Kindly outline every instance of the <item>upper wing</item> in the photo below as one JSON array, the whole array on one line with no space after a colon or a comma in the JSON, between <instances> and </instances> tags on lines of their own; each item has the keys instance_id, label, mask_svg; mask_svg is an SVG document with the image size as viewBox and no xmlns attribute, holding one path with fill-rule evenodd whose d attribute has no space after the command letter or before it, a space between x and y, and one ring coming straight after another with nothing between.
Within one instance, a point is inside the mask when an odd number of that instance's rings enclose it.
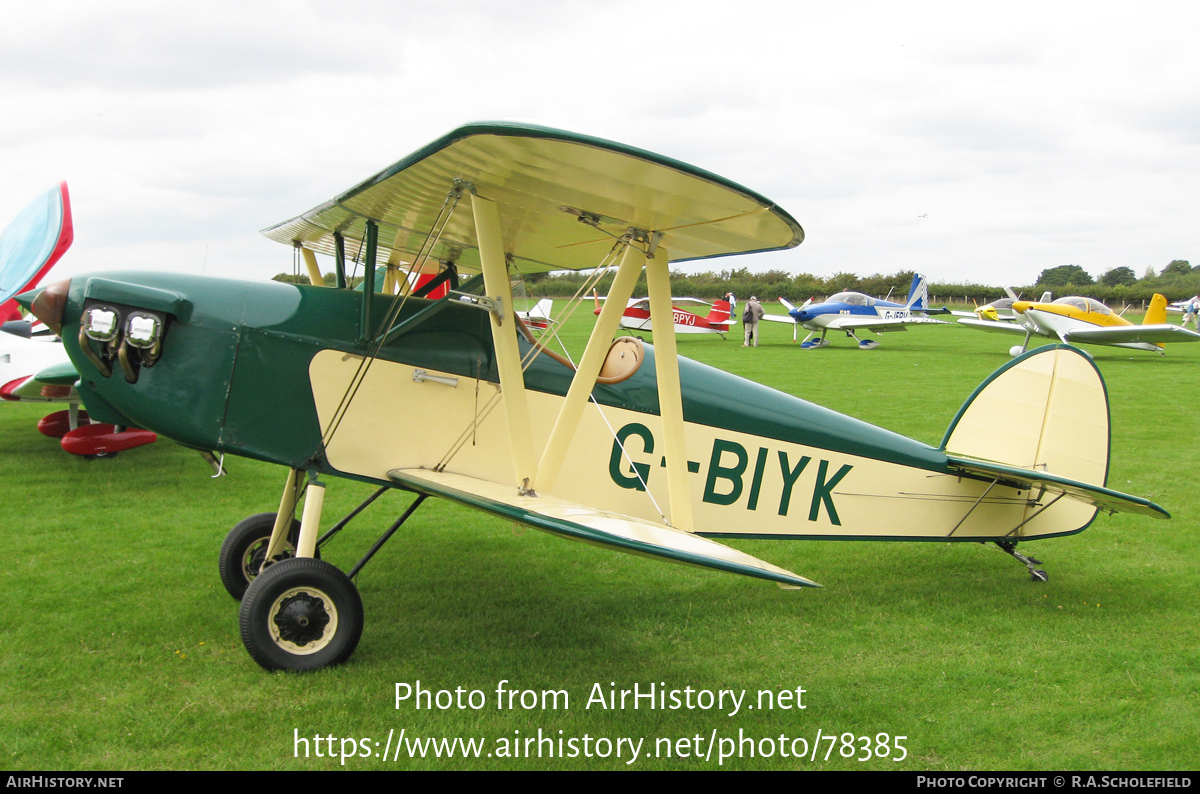
<instances>
[{"instance_id":1,"label":"upper wing","mask_svg":"<svg viewBox=\"0 0 1200 794\"><path fill-rule=\"evenodd\" d=\"M1067 340L1096 344L1110 344L1136 342L1156 343L1177 342L1193 342L1200 341L1200 334L1172 324L1142 325L1097 328L1075 329L1067 332Z\"/></svg>"},{"instance_id":2,"label":"upper wing","mask_svg":"<svg viewBox=\"0 0 1200 794\"><path fill-rule=\"evenodd\" d=\"M573 539L612 547L625 552L664 558L675 561L774 581L782 587L818 587L817 583L770 564L723 544L657 523L595 509L551 497L518 495L513 488L462 475L421 469L402 469L389 472L391 481L411 490L448 499L502 518Z\"/></svg>"},{"instance_id":3,"label":"upper wing","mask_svg":"<svg viewBox=\"0 0 1200 794\"><path fill-rule=\"evenodd\" d=\"M960 325L988 332L997 333L1004 333L1023 336L1027 333L1027 329L1018 323L990 321L975 319L961 319L957 321Z\"/></svg>"},{"instance_id":4,"label":"upper wing","mask_svg":"<svg viewBox=\"0 0 1200 794\"><path fill-rule=\"evenodd\" d=\"M379 261L412 260L456 185L497 203L503 235L518 271L595 268L619 236L631 227L651 233L662 232L661 245L675 261L789 248L801 243L804 231L789 214L761 195L707 171L653 153L609 141L543 127L504 122L482 122L461 127L328 202L262 232L269 238L291 245L297 240L307 248L333 255L336 232L344 238L346 252L358 251L368 219L379 224ZM478 270L479 260L473 218L467 201L456 208L428 260L455 262L461 269Z\"/></svg>"}]
</instances>

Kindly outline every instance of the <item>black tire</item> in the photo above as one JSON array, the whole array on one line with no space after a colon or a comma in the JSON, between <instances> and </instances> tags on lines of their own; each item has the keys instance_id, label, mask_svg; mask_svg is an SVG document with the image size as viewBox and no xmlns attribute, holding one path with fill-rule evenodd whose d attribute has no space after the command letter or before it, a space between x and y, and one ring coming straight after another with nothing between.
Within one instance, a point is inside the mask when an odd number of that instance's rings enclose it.
<instances>
[{"instance_id":1,"label":"black tire","mask_svg":"<svg viewBox=\"0 0 1200 794\"><path fill-rule=\"evenodd\" d=\"M242 599L248 586L262 566L276 518L277 513L261 513L246 518L233 527L224 540L219 555L219 571L221 580L229 594L237 601ZM274 562L294 557L300 529L300 522L293 519L282 553L276 555Z\"/></svg>"},{"instance_id":2,"label":"black tire","mask_svg":"<svg viewBox=\"0 0 1200 794\"><path fill-rule=\"evenodd\" d=\"M360 596L354 585L344 573L328 562L312 558L294 558L275 563L252 581L242 602L239 618L241 637L248 652L259 665L268 670L307 671L340 664L350 657L359 642L363 625L363 610Z\"/></svg>"}]
</instances>

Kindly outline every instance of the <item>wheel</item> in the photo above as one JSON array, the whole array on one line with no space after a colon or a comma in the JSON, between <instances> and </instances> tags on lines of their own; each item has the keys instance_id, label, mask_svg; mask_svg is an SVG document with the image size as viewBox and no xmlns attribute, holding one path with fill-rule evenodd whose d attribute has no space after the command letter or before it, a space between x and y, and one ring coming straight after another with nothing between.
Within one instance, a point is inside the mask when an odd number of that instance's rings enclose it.
<instances>
[{"instance_id":1,"label":"wheel","mask_svg":"<svg viewBox=\"0 0 1200 794\"><path fill-rule=\"evenodd\" d=\"M1048 574L1042 570L1031 570L1031 580L1035 582L1044 582L1048 581Z\"/></svg>"},{"instance_id":2,"label":"wheel","mask_svg":"<svg viewBox=\"0 0 1200 794\"><path fill-rule=\"evenodd\" d=\"M347 576L330 563L312 558L292 558L274 564L251 582L242 601L239 618L242 641L251 656L264 669L313 670L342 663L354 652L360 638L363 624L363 610L360 594Z\"/></svg>"},{"instance_id":3,"label":"wheel","mask_svg":"<svg viewBox=\"0 0 1200 794\"><path fill-rule=\"evenodd\" d=\"M219 570L222 583L233 598L241 601L250 582L255 578L262 567L276 518L276 513L261 513L246 518L233 527L226 537L219 553ZM294 519L286 538L283 550L273 558L272 563L294 557L300 529L300 522Z\"/></svg>"},{"instance_id":4,"label":"wheel","mask_svg":"<svg viewBox=\"0 0 1200 794\"><path fill-rule=\"evenodd\" d=\"M116 457L119 453L118 451L113 451L109 452L100 452L83 456L85 460L91 461L99 459L111 459Z\"/></svg>"}]
</instances>

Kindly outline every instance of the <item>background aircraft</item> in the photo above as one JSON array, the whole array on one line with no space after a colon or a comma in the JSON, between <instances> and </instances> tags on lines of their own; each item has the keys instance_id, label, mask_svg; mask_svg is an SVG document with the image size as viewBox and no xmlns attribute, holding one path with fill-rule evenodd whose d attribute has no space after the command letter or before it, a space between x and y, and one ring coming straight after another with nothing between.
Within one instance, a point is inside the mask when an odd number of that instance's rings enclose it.
<instances>
[{"instance_id":1,"label":"background aircraft","mask_svg":"<svg viewBox=\"0 0 1200 794\"><path fill-rule=\"evenodd\" d=\"M64 182L32 201L0 235L0 317L6 318L0 338L0 400L7 401L65 403L68 408L49 414L38 422L38 429L45 435L59 439L64 451L90 458L110 457L121 451L153 442L157 435L148 431L90 422L86 411L79 410L80 398L75 386L79 376L63 345L51 330L22 319L14 296L35 286L69 248L73 240L73 226L67 186Z\"/></svg>"},{"instance_id":2,"label":"background aircraft","mask_svg":"<svg viewBox=\"0 0 1200 794\"><path fill-rule=\"evenodd\" d=\"M950 311L949 313L954 316L968 318L975 318L983 320L1013 322L1017 322L1017 315L1012 309L1013 304L1020 299L1020 295L1014 292L1011 287L1005 286L1004 289L1008 297L996 300L982 306L978 305L972 312L958 311ZM1039 302L1048 304L1052 299L1052 291L1045 291Z\"/></svg>"},{"instance_id":3,"label":"background aircraft","mask_svg":"<svg viewBox=\"0 0 1200 794\"><path fill-rule=\"evenodd\" d=\"M1012 305L1018 319L1015 323L990 321L978 319L959 319L959 324L982 331L1024 336L1024 342L1009 349L1012 356L1019 356L1027 350L1030 338L1036 335L1047 337L1071 344L1079 343L1112 346L1156 352L1165 356L1164 342L1200 342L1200 334L1166 322L1166 297L1155 293L1141 325L1135 325L1096 300L1077 296L1063 297L1049 303L1018 301Z\"/></svg>"},{"instance_id":4,"label":"background aircraft","mask_svg":"<svg viewBox=\"0 0 1200 794\"><path fill-rule=\"evenodd\" d=\"M1107 396L1098 369L1073 347L1049 346L1001 367L967 402L936 449L677 355L669 279L671 262L794 247L804 239L800 225L775 202L705 170L625 145L542 127L492 121L461 127L338 197L263 232L273 240L333 255L339 284L345 284L345 249L363 244L366 280L362 290L133 271L78 276L21 298L47 326L59 330L81 376L79 389L91 413L103 420L152 428L186 445L273 462L288 469L277 513L253 516L230 531L219 555L223 583L240 604L240 634L249 653L263 668L312 669L342 662L355 650L363 627L362 599L352 579L428 497L436 496L515 522L595 545L773 581L789 589L817 583L711 539L728 537L992 542L1024 564L1034 580L1047 577L1016 543L1081 532L1102 508L1167 518L1160 506L1106 488L1109 448ZM618 263L607 301L577 362L553 354L514 318L509 271L598 270ZM357 564L345 572L317 557L317 549L388 488L415 494L409 507ZM378 260L480 273L442 299L378 294L372 282ZM346 477L380 486L375 494L322 535L325 478ZM611 339L644 269L657 328L653 347L635 338ZM271 563L291 544L296 557ZM1012 428L998 443L994 427ZM303 493L303 518L293 519Z\"/></svg>"},{"instance_id":5,"label":"background aircraft","mask_svg":"<svg viewBox=\"0 0 1200 794\"><path fill-rule=\"evenodd\" d=\"M701 334L712 333L719 334L723 337L737 321L731 316L731 307L728 301L718 300L711 303L695 298L672 298L672 316L675 334ZM619 327L636 331L653 332L649 298L628 299L626 308L620 319ZM704 317L673 305L678 303L712 306L711 311ZM595 314L600 315L602 298L594 296L596 304Z\"/></svg>"},{"instance_id":6,"label":"background aircraft","mask_svg":"<svg viewBox=\"0 0 1200 794\"><path fill-rule=\"evenodd\" d=\"M855 332L865 330L877 333L907 330L908 325L947 324L926 316L929 311L927 282L921 274L915 274L906 303L899 304L852 291L837 293L824 302L816 304L808 302L797 308L780 299L789 309L788 317L766 314L764 320L801 326L810 331L801 344L801 348L810 349L829 345L826 335L831 329L843 331L857 342L860 349L872 349L878 346L877 340L861 340ZM812 339L819 332L820 338Z\"/></svg>"}]
</instances>

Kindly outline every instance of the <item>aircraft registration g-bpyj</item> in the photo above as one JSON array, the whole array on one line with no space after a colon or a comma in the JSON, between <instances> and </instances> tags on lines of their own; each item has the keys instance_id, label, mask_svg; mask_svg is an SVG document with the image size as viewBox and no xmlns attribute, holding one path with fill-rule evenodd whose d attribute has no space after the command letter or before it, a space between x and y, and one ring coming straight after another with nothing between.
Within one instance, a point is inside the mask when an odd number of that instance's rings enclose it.
<instances>
[{"instance_id":1,"label":"aircraft registration g-bpyj","mask_svg":"<svg viewBox=\"0 0 1200 794\"><path fill-rule=\"evenodd\" d=\"M672 301L672 317L675 334L719 334L723 337L737 323L731 316L731 306L728 301L718 300L710 304L699 299L686 297L682 298L674 297ZM652 315L649 298L629 299L626 309L620 319L619 327L635 331L652 332ZM710 312L704 317L673 305L680 303L692 303L712 306ZM600 298L596 297L595 315L601 313Z\"/></svg>"},{"instance_id":2,"label":"aircraft registration g-bpyj","mask_svg":"<svg viewBox=\"0 0 1200 794\"><path fill-rule=\"evenodd\" d=\"M804 238L798 222L768 199L709 172L647 151L553 129L507 123L480 123L459 128L334 199L264 233L299 250L316 271L315 251L333 256L337 288L135 272L86 275L44 288L31 303L36 315L61 332L82 377L79 389L90 411L102 419L150 428L191 447L271 461L288 469L279 510L247 518L229 533L219 555L223 583L240 599L240 633L251 656L265 668L310 669L345 661L360 641L364 608L352 578L428 496L440 497L555 534L633 553L763 578L789 588L816 586L815 582L717 542L710 537L974 541L997 543L1043 580L1038 562L1015 551L1017 542L1080 532L1101 509L1167 517L1160 506L1107 489L1109 408L1102 378L1089 359L1067 346L1045 347L1004 366L970 397L937 449L678 356L674 333L659 331L652 346L613 335L635 283L645 268L652 314L673 329L668 262L793 247ZM608 298L578 363L554 354L515 320L509 277L514 271L617 268ZM416 495L401 517L348 573L316 557L318 547L380 494L393 487ZM330 476L376 483L376 494L321 535L323 491ZM373 276L380 261L389 267L439 272L424 288L394 295L376 293ZM116 312L122 337L98 344L95 327ZM362 249L364 290L353 290L347 253ZM421 291L440 281L451 286L443 299L426 300ZM293 519L302 492L302 519Z\"/></svg>"}]
</instances>

